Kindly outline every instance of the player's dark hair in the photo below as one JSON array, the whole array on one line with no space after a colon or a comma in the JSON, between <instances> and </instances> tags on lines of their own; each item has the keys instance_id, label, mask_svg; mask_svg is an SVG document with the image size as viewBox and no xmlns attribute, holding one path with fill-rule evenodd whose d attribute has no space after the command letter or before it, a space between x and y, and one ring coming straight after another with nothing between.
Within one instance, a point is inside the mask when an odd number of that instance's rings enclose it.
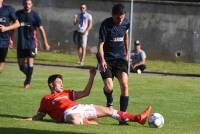
<instances>
[{"instance_id":1,"label":"player's dark hair","mask_svg":"<svg viewBox=\"0 0 200 134\"><path fill-rule=\"evenodd\" d=\"M87 7L86 3L81 3L80 6L85 5Z\"/></svg>"},{"instance_id":2,"label":"player's dark hair","mask_svg":"<svg viewBox=\"0 0 200 134\"><path fill-rule=\"evenodd\" d=\"M126 13L125 8L123 4L115 4L112 9L112 15L122 15Z\"/></svg>"},{"instance_id":3,"label":"player's dark hair","mask_svg":"<svg viewBox=\"0 0 200 134\"><path fill-rule=\"evenodd\" d=\"M22 0L22 2L23 6L26 2L27 1L29 0L27 0ZM31 1L33 2L33 0L30 0Z\"/></svg>"},{"instance_id":4,"label":"player's dark hair","mask_svg":"<svg viewBox=\"0 0 200 134\"><path fill-rule=\"evenodd\" d=\"M48 84L53 83L57 78L61 78L59 79L63 80L63 76L60 74L54 74L50 76L49 76L48 80Z\"/></svg>"}]
</instances>

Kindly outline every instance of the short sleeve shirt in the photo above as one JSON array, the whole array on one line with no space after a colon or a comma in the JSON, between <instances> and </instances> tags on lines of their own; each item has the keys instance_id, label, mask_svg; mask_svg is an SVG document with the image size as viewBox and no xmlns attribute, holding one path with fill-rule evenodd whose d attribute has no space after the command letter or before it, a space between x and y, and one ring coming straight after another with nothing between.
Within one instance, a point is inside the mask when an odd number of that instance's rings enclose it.
<instances>
[{"instance_id":1,"label":"short sleeve shirt","mask_svg":"<svg viewBox=\"0 0 200 134\"><path fill-rule=\"evenodd\" d=\"M48 114L51 118L57 122L64 122L64 111L76 105L78 105L78 103L74 101L74 92L69 90L64 90L63 92L57 93L53 93L49 95L43 97L41 101L40 106L38 110L38 112L40 112Z\"/></svg>"},{"instance_id":2,"label":"short sleeve shirt","mask_svg":"<svg viewBox=\"0 0 200 134\"><path fill-rule=\"evenodd\" d=\"M78 24L77 27L77 31L82 33L85 32L86 28L88 27L89 21L92 23L92 15L87 12L83 13L79 13L74 16L77 17Z\"/></svg>"},{"instance_id":3,"label":"short sleeve shirt","mask_svg":"<svg viewBox=\"0 0 200 134\"><path fill-rule=\"evenodd\" d=\"M108 61L116 59L124 59L125 54L124 37L125 35L128 31L130 25L129 21L125 18L122 23L118 25L113 22L113 18L112 17L105 19L102 23L99 32L99 40L100 42L104 42L104 48L103 46L104 56L105 60Z\"/></svg>"},{"instance_id":4,"label":"short sleeve shirt","mask_svg":"<svg viewBox=\"0 0 200 134\"><path fill-rule=\"evenodd\" d=\"M12 7L7 5L3 5L0 9L0 24L5 26L9 26L11 22L15 22L17 19L15 12L15 9ZM5 32L0 32L0 48L7 48L9 44L9 31Z\"/></svg>"},{"instance_id":5,"label":"short sleeve shirt","mask_svg":"<svg viewBox=\"0 0 200 134\"><path fill-rule=\"evenodd\" d=\"M33 10L29 13L24 10L20 10L16 12L16 14L20 23L20 28L18 30L18 48L21 49L32 49L36 47L36 38L35 40L36 34L35 36L36 32L36 29L41 26L41 20L37 12L33 11Z\"/></svg>"},{"instance_id":6,"label":"short sleeve shirt","mask_svg":"<svg viewBox=\"0 0 200 134\"><path fill-rule=\"evenodd\" d=\"M136 64L140 63L143 59L146 59L146 53L142 50L141 50L138 52L135 51L137 50L132 50L131 53L131 58L133 63Z\"/></svg>"}]
</instances>

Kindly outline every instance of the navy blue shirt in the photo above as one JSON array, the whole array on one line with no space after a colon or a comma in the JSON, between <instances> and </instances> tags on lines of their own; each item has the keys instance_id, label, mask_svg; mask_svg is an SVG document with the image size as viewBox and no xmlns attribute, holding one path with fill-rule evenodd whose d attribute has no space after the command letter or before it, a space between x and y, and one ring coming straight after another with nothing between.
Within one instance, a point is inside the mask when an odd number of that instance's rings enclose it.
<instances>
[{"instance_id":1,"label":"navy blue shirt","mask_svg":"<svg viewBox=\"0 0 200 134\"><path fill-rule=\"evenodd\" d=\"M7 5L3 5L0 9L0 24L4 25L5 26L9 26L11 22L15 22L17 19L16 15L15 14L15 9L12 7ZM5 32L0 32L0 48L8 48L9 44L9 31Z\"/></svg>"},{"instance_id":2,"label":"navy blue shirt","mask_svg":"<svg viewBox=\"0 0 200 134\"><path fill-rule=\"evenodd\" d=\"M125 54L124 37L125 35L130 26L130 24L126 18L125 18L121 24L115 24L112 17L105 19L102 23L99 32L99 40L100 42L104 42L103 50L104 52L104 57L106 61L108 61L116 59L124 59Z\"/></svg>"},{"instance_id":3,"label":"navy blue shirt","mask_svg":"<svg viewBox=\"0 0 200 134\"><path fill-rule=\"evenodd\" d=\"M36 32L36 29L41 26L41 20L38 14L34 11L33 10L30 12L29 13L24 10L20 10L16 12L16 14L20 23L20 28L18 30L18 49L32 49L36 47L35 37L36 35L35 36Z\"/></svg>"}]
</instances>

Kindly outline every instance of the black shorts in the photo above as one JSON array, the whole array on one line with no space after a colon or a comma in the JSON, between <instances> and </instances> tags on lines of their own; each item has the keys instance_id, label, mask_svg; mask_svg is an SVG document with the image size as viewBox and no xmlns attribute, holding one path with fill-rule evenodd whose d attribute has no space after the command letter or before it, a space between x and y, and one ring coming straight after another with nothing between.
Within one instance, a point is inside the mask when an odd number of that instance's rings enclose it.
<instances>
[{"instance_id":1,"label":"black shorts","mask_svg":"<svg viewBox=\"0 0 200 134\"><path fill-rule=\"evenodd\" d=\"M6 57L8 52L8 48L0 48L0 63L5 62Z\"/></svg>"},{"instance_id":2,"label":"black shorts","mask_svg":"<svg viewBox=\"0 0 200 134\"><path fill-rule=\"evenodd\" d=\"M108 66L105 72L100 72L103 80L107 78L112 78L112 79L117 76L118 73L120 73L124 72L128 74L128 62L125 60L121 59L117 59L115 60L114 60L107 62L107 66Z\"/></svg>"},{"instance_id":3,"label":"black shorts","mask_svg":"<svg viewBox=\"0 0 200 134\"><path fill-rule=\"evenodd\" d=\"M17 49L17 58L35 58L36 54L36 52L35 48L31 49Z\"/></svg>"}]
</instances>

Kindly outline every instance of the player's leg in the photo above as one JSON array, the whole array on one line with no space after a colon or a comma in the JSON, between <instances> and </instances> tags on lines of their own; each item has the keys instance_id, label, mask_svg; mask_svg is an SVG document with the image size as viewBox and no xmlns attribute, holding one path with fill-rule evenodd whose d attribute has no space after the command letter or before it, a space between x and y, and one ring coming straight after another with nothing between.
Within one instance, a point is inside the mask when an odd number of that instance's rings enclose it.
<instances>
[{"instance_id":1,"label":"player's leg","mask_svg":"<svg viewBox=\"0 0 200 134\"><path fill-rule=\"evenodd\" d=\"M128 87L128 74L126 72L122 72L117 74L117 78L119 82L121 91L120 102L120 110L125 112L127 109L129 100Z\"/></svg>"},{"instance_id":2,"label":"player's leg","mask_svg":"<svg viewBox=\"0 0 200 134\"><path fill-rule=\"evenodd\" d=\"M106 105L108 107L112 107L113 105L113 95L112 97L113 89L113 79L111 78L107 78L103 80L104 84L104 89L103 87L104 93L104 94L106 97L107 102Z\"/></svg>"},{"instance_id":3,"label":"player's leg","mask_svg":"<svg viewBox=\"0 0 200 134\"><path fill-rule=\"evenodd\" d=\"M145 111L139 114L133 114L121 111L120 111L106 107L95 105L94 108L95 106L97 118L106 117L112 117L112 118L117 120L120 121L125 121L138 122L140 124L144 125L152 110L151 106L148 106Z\"/></svg>"},{"instance_id":4,"label":"player's leg","mask_svg":"<svg viewBox=\"0 0 200 134\"><path fill-rule=\"evenodd\" d=\"M25 88L29 88L31 83L33 71L34 59L35 58L27 58L27 73L25 82L24 86Z\"/></svg>"},{"instance_id":5,"label":"player's leg","mask_svg":"<svg viewBox=\"0 0 200 134\"><path fill-rule=\"evenodd\" d=\"M24 73L26 76L27 74L27 67L24 54L25 54L25 50L19 49L17 49L17 56L18 64L20 71Z\"/></svg>"},{"instance_id":6,"label":"player's leg","mask_svg":"<svg viewBox=\"0 0 200 134\"><path fill-rule=\"evenodd\" d=\"M4 66L5 68L5 63L4 62L0 62L0 73L3 72Z\"/></svg>"},{"instance_id":7,"label":"player's leg","mask_svg":"<svg viewBox=\"0 0 200 134\"><path fill-rule=\"evenodd\" d=\"M100 72L101 74L101 76L103 80L104 84L104 89L103 87L104 94L106 97L107 101L106 106L108 107L112 107L113 103L113 95L112 97L113 89L113 76L110 65L109 64L108 62L108 67L105 72Z\"/></svg>"},{"instance_id":8,"label":"player's leg","mask_svg":"<svg viewBox=\"0 0 200 134\"><path fill-rule=\"evenodd\" d=\"M129 100L128 87L128 65L127 61L123 60L119 60L115 62L117 63L116 64L115 67L116 65L115 71L116 69L116 76L119 82L121 91L120 102L120 111L124 111L124 113L127 109Z\"/></svg>"},{"instance_id":9,"label":"player's leg","mask_svg":"<svg viewBox=\"0 0 200 134\"><path fill-rule=\"evenodd\" d=\"M0 74L2 72L5 66L5 60L7 55L8 49L9 48L0 48Z\"/></svg>"},{"instance_id":10,"label":"player's leg","mask_svg":"<svg viewBox=\"0 0 200 134\"><path fill-rule=\"evenodd\" d=\"M88 36L89 35L85 34L81 36L82 40L82 52L81 61L81 65L85 65L84 64L86 53L87 42Z\"/></svg>"},{"instance_id":11,"label":"player's leg","mask_svg":"<svg viewBox=\"0 0 200 134\"><path fill-rule=\"evenodd\" d=\"M80 47L78 47L78 55L79 59L78 64L82 63L81 62L82 52L82 48Z\"/></svg>"}]
</instances>

